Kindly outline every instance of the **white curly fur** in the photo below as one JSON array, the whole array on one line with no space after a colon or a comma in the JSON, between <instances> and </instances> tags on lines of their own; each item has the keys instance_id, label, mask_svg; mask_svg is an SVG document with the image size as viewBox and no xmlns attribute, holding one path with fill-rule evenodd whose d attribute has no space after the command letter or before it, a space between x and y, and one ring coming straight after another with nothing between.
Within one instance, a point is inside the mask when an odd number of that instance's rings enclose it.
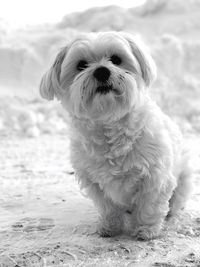
<instances>
[{"instance_id":1,"label":"white curly fur","mask_svg":"<svg viewBox=\"0 0 200 267\"><path fill-rule=\"evenodd\" d=\"M158 236L165 218L168 214L173 215L183 208L190 192L191 176L187 155L183 149L181 135L178 128L169 117L165 115L149 96L147 89L155 78L156 69L152 59L144 47L131 35L124 33L107 32L109 33L85 34L74 40L59 53L53 65L43 78L41 82L40 91L42 96L50 100L56 96L70 115L71 121L71 160L81 187L94 202L98 208L101 216L99 232L102 236L111 236L121 233L125 227L125 222L129 221L129 230L140 239L148 239ZM98 86L102 84L93 75L95 70L101 66L105 67L110 70L110 77L106 83L114 89L106 93L97 93ZM122 61L119 65L113 64L110 59L113 54L119 56ZM87 66L81 71L76 68L80 60L85 60Z\"/></svg>"}]
</instances>

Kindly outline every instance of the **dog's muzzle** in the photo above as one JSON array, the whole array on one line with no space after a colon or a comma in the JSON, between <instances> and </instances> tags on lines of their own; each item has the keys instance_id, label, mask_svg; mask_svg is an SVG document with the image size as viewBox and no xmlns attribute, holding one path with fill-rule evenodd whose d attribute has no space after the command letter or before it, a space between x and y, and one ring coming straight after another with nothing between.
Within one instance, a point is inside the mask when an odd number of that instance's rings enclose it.
<instances>
[{"instance_id":1,"label":"dog's muzzle","mask_svg":"<svg viewBox=\"0 0 200 267\"><path fill-rule=\"evenodd\" d=\"M111 73L109 69L103 66L99 66L94 72L93 75L97 81L98 81L99 85L96 90L96 93L103 94L109 94L107 93L112 92L118 95L120 94L119 90L115 89L111 83L110 84L109 80Z\"/></svg>"},{"instance_id":2,"label":"dog's muzzle","mask_svg":"<svg viewBox=\"0 0 200 267\"><path fill-rule=\"evenodd\" d=\"M97 87L96 92L96 93L105 94L109 93L112 89L112 87L108 82L110 75L111 74L109 69L103 66L98 67L94 72L93 75L100 85Z\"/></svg>"}]
</instances>

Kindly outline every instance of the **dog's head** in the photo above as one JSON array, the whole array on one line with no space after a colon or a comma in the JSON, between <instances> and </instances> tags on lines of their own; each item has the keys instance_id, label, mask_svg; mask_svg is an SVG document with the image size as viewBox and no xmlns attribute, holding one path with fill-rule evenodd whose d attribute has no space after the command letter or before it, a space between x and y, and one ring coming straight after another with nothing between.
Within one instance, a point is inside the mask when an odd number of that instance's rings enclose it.
<instances>
[{"instance_id":1,"label":"dog's head","mask_svg":"<svg viewBox=\"0 0 200 267\"><path fill-rule=\"evenodd\" d=\"M105 32L107 33L94 33L82 35L73 41L67 46L63 48L57 56L54 63L50 69L43 77L41 82L40 89L41 96L51 101L56 96L61 102L64 107L70 114L80 118L88 118L92 120L113 120L118 119L127 113L133 107L139 105L146 88L150 86L156 75L156 70L154 62L151 57L147 52L143 44L137 42L132 35L125 33Z\"/></svg>"}]
</instances>

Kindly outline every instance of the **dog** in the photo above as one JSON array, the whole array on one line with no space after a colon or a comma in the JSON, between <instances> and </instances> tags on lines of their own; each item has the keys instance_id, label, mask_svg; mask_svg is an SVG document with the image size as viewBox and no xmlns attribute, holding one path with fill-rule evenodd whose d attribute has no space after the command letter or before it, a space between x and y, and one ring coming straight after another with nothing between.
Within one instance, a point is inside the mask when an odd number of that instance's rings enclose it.
<instances>
[{"instance_id":1,"label":"dog","mask_svg":"<svg viewBox=\"0 0 200 267\"><path fill-rule=\"evenodd\" d=\"M128 228L129 233L137 239L146 240L158 237L167 216L175 215L179 210L183 209L190 194L191 182L191 169L188 156L183 147L182 137L177 125L165 114L151 98L148 91L156 77L156 65L145 45L131 34L123 32L102 32L81 34L60 51L51 67L42 78L40 86L40 95L47 100L53 100L55 96L60 102L69 115L71 128L71 161L81 187L93 201L100 214L100 220L98 230L99 234L104 237L109 237L117 235L123 232Z\"/></svg>"}]
</instances>

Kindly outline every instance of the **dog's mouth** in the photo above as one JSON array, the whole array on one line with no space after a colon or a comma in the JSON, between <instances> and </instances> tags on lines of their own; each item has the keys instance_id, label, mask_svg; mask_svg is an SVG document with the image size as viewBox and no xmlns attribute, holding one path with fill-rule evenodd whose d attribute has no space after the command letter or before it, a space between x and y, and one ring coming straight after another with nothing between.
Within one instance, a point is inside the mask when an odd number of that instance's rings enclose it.
<instances>
[{"instance_id":1,"label":"dog's mouth","mask_svg":"<svg viewBox=\"0 0 200 267\"><path fill-rule=\"evenodd\" d=\"M110 93L108 92L112 91L112 85L101 85L97 87L96 92L96 93L105 94Z\"/></svg>"},{"instance_id":2,"label":"dog's mouth","mask_svg":"<svg viewBox=\"0 0 200 267\"><path fill-rule=\"evenodd\" d=\"M97 87L96 92L96 93L103 94L107 94L111 92L113 92L119 94L118 90L112 87L114 86L111 85L101 85Z\"/></svg>"}]
</instances>

